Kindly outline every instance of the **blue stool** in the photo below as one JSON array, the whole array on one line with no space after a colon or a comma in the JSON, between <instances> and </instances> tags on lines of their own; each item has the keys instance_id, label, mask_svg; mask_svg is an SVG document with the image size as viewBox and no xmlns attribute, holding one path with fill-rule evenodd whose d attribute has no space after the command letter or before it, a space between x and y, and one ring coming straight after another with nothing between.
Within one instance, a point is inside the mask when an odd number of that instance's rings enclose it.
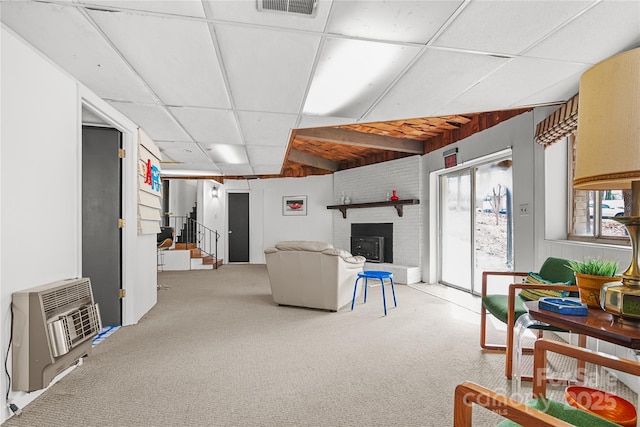
<instances>
[{"instance_id":1,"label":"blue stool","mask_svg":"<svg viewBox=\"0 0 640 427\"><path fill-rule=\"evenodd\" d=\"M365 278L364 295L364 303L366 303L367 295L368 279L377 279L381 282L383 301L384 313L385 317L387 315L386 302L385 292L384 285L384 279L389 279L391 285L394 302L394 306L397 307L393 279L393 273L386 271L367 270L369 271L363 271L358 273L358 276L355 282L351 310L353 310L355 302L358 282L361 278Z\"/></svg>"}]
</instances>

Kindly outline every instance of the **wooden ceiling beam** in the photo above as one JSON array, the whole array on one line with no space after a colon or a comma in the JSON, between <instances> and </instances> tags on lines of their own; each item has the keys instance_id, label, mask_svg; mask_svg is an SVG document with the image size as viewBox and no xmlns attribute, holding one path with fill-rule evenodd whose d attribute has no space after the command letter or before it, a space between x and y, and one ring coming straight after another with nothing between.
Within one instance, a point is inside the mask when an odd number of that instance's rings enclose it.
<instances>
[{"instance_id":1,"label":"wooden ceiling beam","mask_svg":"<svg viewBox=\"0 0 640 427\"><path fill-rule=\"evenodd\" d=\"M360 132L337 128L309 128L297 130L296 135L301 137L310 138L318 141L358 146L386 150L416 154L423 154L424 148L422 141L389 137L381 135Z\"/></svg>"},{"instance_id":2,"label":"wooden ceiling beam","mask_svg":"<svg viewBox=\"0 0 640 427\"><path fill-rule=\"evenodd\" d=\"M305 165L334 172L339 170L339 165L337 162L306 152L292 148L289 152L288 159L289 161Z\"/></svg>"}]
</instances>

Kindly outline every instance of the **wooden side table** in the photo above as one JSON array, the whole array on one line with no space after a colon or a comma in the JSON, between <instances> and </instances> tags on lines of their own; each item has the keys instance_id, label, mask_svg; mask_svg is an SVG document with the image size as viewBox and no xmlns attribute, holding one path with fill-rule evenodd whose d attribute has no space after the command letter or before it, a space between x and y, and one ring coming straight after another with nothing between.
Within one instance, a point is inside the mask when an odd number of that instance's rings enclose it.
<instances>
[{"instance_id":1,"label":"wooden side table","mask_svg":"<svg viewBox=\"0 0 640 427\"><path fill-rule=\"evenodd\" d=\"M539 309L537 300L525 303L528 313L520 317L516 322L514 334L515 338L513 359L514 365L512 380L512 391L519 397L521 390L521 368L522 346L521 339L528 327L535 325L545 324L588 336L632 349L638 354L640 349L640 325L619 322L613 315L602 310L589 308L587 316L572 316Z\"/></svg>"}]
</instances>

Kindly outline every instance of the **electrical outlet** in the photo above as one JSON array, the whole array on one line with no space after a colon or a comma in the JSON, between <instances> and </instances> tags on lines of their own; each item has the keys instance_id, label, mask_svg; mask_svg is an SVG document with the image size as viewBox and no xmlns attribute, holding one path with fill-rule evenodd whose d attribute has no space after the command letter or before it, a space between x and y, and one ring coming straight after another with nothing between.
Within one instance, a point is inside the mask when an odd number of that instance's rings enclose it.
<instances>
[{"instance_id":1,"label":"electrical outlet","mask_svg":"<svg viewBox=\"0 0 640 427\"><path fill-rule=\"evenodd\" d=\"M527 204L521 204L519 207L520 216L525 216L529 215L529 205Z\"/></svg>"}]
</instances>

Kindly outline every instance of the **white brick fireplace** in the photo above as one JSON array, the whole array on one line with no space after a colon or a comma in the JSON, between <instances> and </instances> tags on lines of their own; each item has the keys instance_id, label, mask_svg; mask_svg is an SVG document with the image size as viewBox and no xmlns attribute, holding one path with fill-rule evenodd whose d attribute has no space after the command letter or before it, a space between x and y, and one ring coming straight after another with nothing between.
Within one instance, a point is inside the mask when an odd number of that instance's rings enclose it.
<instances>
[{"instance_id":1,"label":"white brick fireplace","mask_svg":"<svg viewBox=\"0 0 640 427\"><path fill-rule=\"evenodd\" d=\"M393 223L393 264L385 264L367 263L366 269L381 269L394 272L394 278L397 283L415 283L421 280L421 269L423 234L422 211L426 206L421 200L420 204L404 206L402 218L393 206L369 207L358 209L348 209L346 220L338 209L333 211L333 233L334 247L350 250L351 223ZM385 201L388 193L395 189L400 199L420 199L422 195L421 156L410 157L337 172L334 175L334 203L339 205L342 193L351 199L352 204Z\"/></svg>"}]
</instances>

